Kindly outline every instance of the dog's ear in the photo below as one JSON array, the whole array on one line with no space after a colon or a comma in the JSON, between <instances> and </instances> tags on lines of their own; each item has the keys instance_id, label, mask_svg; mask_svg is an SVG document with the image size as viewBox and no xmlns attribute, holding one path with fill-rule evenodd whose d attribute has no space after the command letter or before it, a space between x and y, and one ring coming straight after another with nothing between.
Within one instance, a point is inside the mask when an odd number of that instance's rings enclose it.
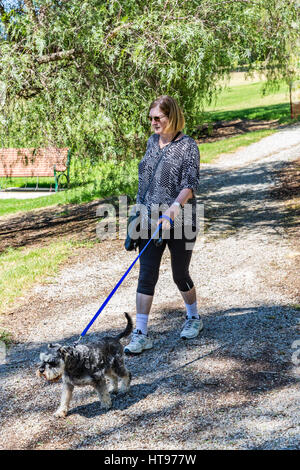
<instances>
[{"instance_id":1,"label":"dog's ear","mask_svg":"<svg viewBox=\"0 0 300 470\"><path fill-rule=\"evenodd\" d=\"M73 349L74 348L70 347L61 346L58 351L60 355L61 355L63 359L65 359L69 356L72 356L73 354Z\"/></svg>"},{"instance_id":2,"label":"dog's ear","mask_svg":"<svg viewBox=\"0 0 300 470\"><path fill-rule=\"evenodd\" d=\"M62 346L58 343L49 343L48 346L49 349L54 349L59 350Z\"/></svg>"},{"instance_id":3,"label":"dog's ear","mask_svg":"<svg viewBox=\"0 0 300 470\"><path fill-rule=\"evenodd\" d=\"M72 355L73 349L72 347L64 346L58 343L50 343L48 346L49 349L53 349L64 359L68 356Z\"/></svg>"},{"instance_id":4,"label":"dog's ear","mask_svg":"<svg viewBox=\"0 0 300 470\"><path fill-rule=\"evenodd\" d=\"M45 360L47 355L44 353L40 353L40 361L43 362L45 361L43 360Z\"/></svg>"},{"instance_id":5,"label":"dog's ear","mask_svg":"<svg viewBox=\"0 0 300 470\"><path fill-rule=\"evenodd\" d=\"M66 359L67 356L71 356L74 355L73 352L73 347L69 346L62 346L61 344L57 343L52 343L48 344L48 346L49 349L53 349L64 359Z\"/></svg>"}]
</instances>

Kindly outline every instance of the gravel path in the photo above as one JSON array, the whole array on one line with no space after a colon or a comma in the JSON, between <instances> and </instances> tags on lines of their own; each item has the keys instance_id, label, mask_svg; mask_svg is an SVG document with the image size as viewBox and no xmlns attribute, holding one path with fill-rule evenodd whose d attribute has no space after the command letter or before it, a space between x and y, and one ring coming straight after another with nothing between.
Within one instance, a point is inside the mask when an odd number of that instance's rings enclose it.
<instances>
[{"instance_id":1,"label":"gravel path","mask_svg":"<svg viewBox=\"0 0 300 470\"><path fill-rule=\"evenodd\" d=\"M24 191L18 190L20 191L10 189L8 190L1 190L0 193L0 200L3 199L32 199L42 197L46 197L50 195L55 194L55 192L45 191L28 191L22 190Z\"/></svg>"},{"instance_id":2,"label":"gravel path","mask_svg":"<svg viewBox=\"0 0 300 470\"><path fill-rule=\"evenodd\" d=\"M291 126L235 154L222 157L216 165L203 165L199 201L205 204L206 231L204 239L198 237L192 261L191 274L198 291L198 298L205 329L199 338L184 343L178 338L184 315L182 300L171 279L168 252L164 254L151 317L150 331L156 347L137 357L127 358L127 364L133 375L131 393L113 398L113 409L101 411L94 391L88 388L76 389L69 416L64 420L57 420L52 415L59 403L61 384L42 383L35 375L35 365L41 352L50 341L71 342L76 339L86 324L136 255L125 252L120 241L106 241L84 251L81 256L64 267L56 279L35 288L31 297L24 299L23 305L7 318L7 324L17 335L19 343L11 348L5 365L0 366L1 387L0 398L0 448L7 449L266 449L299 449L299 381L300 373L292 362L292 343L299 338L300 312L293 307L300 302L287 279L290 268L295 261L293 254L294 249L284 229L285 205L269 197L276 180L276 170L300 155L300 126ZM133 312L138 271L136 267L111 300L92 329L88 337L99 337L105 334L120 331L124 325L123 311Z\"/></svg>"}]
</instances>

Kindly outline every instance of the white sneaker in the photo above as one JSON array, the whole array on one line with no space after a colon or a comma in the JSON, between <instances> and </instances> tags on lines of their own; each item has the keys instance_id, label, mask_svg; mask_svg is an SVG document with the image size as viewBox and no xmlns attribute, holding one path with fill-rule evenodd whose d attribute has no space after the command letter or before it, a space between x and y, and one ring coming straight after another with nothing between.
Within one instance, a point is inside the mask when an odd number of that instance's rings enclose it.
<instances>
[{"instance_id":1,"label":"white sneaker","mask_svg":"<svg viewBox=\"0 0 300 470\"><path fill-rule=\"evenodd\" d=\"M194 317L190 318L186 317L186 320L183 326L180 336L183 339L191 339L197 337L199 333L203 330L203 323L201 318L197 319Z\"/></svg>"},{"instance_id":2,"label":"white sneaker","mask_svg":"<svg viewBox=\"0 0 300 470\"><path fill-rule=\"evenodd\" d=\"M131 339L130 343L126 346L124 348L124 352L127 354L139 354L144 350L150 349L153 347L153 343L150 338L146 335L142 334L141 330L134 330L132 333Z\"/></svg>"}]
</instances>

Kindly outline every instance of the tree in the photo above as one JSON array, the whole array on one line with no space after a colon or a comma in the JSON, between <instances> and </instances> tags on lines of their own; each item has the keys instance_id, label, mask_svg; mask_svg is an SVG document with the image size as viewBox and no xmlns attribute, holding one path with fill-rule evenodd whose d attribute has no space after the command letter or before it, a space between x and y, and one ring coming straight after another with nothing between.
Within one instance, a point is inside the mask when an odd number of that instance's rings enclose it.
<instances>
[{"instance_id":1,"label":"tree","mask_svg":"<svg viewBox=\"0 0 300 470\"><path fill-rule=\"evenodd\" d=\"M1 30L0 80L6 84L7 96L5 106L7 132L3 139L9 145L44 145L48 142L72 147L82 155L92 159L113 157L117 159L141 155L149 129L147 118L149 103L160 94L169 94L178 98L187 117L187 132L191 131L200 116L204 106L220 89L220 81L239 63L247 64L250 71L266 69L269 81L273 83L287 75L292 51L299 47L298 38L300 6L298 0L151 0L125 0L121 2L114 0L32 0L16 1L14 8L6 9L4 3L0 0Z\"/></svg>"}]
</instances>

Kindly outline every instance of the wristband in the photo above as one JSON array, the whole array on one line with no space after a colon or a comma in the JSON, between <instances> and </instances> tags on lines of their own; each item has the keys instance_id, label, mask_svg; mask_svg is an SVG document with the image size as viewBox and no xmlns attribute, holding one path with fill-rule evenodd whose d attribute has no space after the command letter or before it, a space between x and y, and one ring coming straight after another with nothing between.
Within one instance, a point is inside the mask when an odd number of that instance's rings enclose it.
<instances>
[{"instance_id":1,"label":"wristband","mask_svg":"<svg viewBox=\"0 0 300 470\"><path fill-rule=\"evenodd\" d=\"M183 209L183 205L178 201L174 201L172 205L175 205L181 208L182 209Z\"/></svg>"}]
</instances>

